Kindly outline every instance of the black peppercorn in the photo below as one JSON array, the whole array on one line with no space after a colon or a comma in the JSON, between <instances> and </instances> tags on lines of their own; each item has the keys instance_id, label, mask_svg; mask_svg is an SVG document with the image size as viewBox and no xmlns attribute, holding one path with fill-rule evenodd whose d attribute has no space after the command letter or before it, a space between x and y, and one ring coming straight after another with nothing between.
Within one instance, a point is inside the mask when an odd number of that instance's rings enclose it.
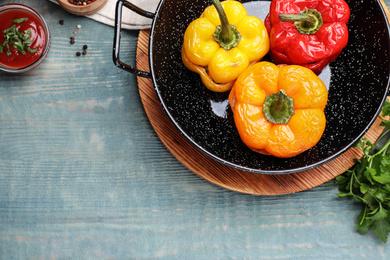
<instances>
[{"instance_id":1,"label":"black peppercorn","mask_svg":"<svg viewBox=\"0 0 390 260\"><path fill-rule=\"evenodd\" d=\"M83 48L85 50L89 47L86 45L84 45Z\"/></svg>"},{"instance_id":2,"label":"black peppercorn","mask_svg":"<svg viewBox=\"0 0 390 260\"><path fill-rule=\"evenodd\" d=\"M70 37L70 43L73 44L75 43L75 38L74 37Z\"/></svg>"},{"instance_id":3,"label":"black peppercorn","mask_svg":"<svg viewBox=\"0 0 390 260\"><path fill-rule=\"evenodd\" d=\"M76 55L79 56L82 54L80 52L76 52Z\"/></svg>"},{"instance_id":4,"label":"black peppercorn","mask_svg":"<svg viewBox=\"0 0 390 260\"><path fill-rule=\"evenodd\" d=\"M85 50L81 53L84 55L88 54L87 53L87 51Z\"/></svg>"},{"instance_id":5,"label":"black peppercorn","mask_svg":"<svg viewBox=\"0 0 390 260\"><path fill-rule=\"evenodd\" d=\"M60 20L59 23L60 25L64 25L64 20Z\"/></svg>"}]
</instances>

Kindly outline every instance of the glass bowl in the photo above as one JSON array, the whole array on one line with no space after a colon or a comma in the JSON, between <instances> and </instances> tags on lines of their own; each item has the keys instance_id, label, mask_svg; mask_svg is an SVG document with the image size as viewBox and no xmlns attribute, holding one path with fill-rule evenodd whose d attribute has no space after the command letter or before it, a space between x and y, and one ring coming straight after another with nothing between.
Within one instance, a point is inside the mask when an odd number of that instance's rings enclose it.
<instances>
[{"instance_id":1,"label":"glass bowl","mask_svg":"<svg viewBox=\"0 0 390 260\"><path fill-rule=\"evenodd\" d=\"M7 4L0 6L0 70L11 73L21 73L29 71L37 67L46 57L49 51L51 43L51 35L47 24L43 17L35 10L28 6L21 4ZM6 43L6 36L4 31L9 29L9 34L17 34L25 39L19 38L17 41L21 42L24 46L22 50L24 53L17 49L15 43L10 42ZM28 40L32 40L32 42L25 42L26 39ZM27 18L27 20L20 19L22 18Z\"/></svg>"}]
</instances>

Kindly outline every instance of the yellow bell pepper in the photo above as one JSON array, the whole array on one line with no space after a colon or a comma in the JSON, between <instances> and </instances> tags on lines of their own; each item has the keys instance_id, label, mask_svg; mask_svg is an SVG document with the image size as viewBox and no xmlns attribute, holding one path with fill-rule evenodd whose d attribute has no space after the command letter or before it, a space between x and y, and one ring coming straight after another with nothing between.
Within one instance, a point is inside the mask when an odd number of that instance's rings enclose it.
<instances>
[{"instance_id":1,"label":"yellow bell pepper","mask_svg":"<svg viewBox=\"0 0 390 260\"><path fill-rule=\"evenodd\" d=\"M183 62L187 68L199 74L206 87L215 92L224 92L230 90L238 76L250 65L258 61L269 52L269 39L267 31L262 21L258 18L254 16L249 16L244 6L239 1L225 1L221 3L217 0L212 0L213 5L207 7L199 18L191 22L185 31L182 52L182 58Z\"/></svg>"}]
</instances>

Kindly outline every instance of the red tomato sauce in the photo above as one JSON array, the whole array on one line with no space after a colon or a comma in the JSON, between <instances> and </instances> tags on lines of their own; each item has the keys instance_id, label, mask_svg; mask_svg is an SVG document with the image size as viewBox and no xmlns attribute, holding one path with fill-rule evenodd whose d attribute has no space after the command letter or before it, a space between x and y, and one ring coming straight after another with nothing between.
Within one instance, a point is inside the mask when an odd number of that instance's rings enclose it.
<instances>
[{"instance_id":1,"label":"red tomato sauce","mask_svg":"<svg viewBox=\"0 0 390 260\"><path fill-rule=\"evenodd\" d=\"M11 55L7 56L7 50L4 46L3 53L0 53L0 64L8 67L17 68L22 68L27 66L33 63L40 57L43 52L45 48L46 42L46 35L44 27L37 17L30 13L22 10L11 10L0 13L0 44L3 44L6 38L4 32L8 28L15 24L16 28L21 32L23 32L29 29L31 30L31 36L28 38L34 41L28 45L32 49L37 49L38 51L34 53L31 53L27 50L25 50L26 55L24 55L20 52L11 44L9 44ZM21 18L28 18L28 20L17 24L12 22L13 20Z\"/></svg>"}]
</instances>

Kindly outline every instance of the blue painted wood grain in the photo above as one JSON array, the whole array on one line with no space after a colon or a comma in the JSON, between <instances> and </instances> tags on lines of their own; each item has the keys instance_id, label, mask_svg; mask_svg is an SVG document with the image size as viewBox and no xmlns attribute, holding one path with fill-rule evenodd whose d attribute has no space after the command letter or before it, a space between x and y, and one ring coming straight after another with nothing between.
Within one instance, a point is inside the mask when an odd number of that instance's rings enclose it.
<instances>
[{"instance_id":1,"label":"blue painted wood grain","mask_svg":"<svg viewBox=\"0 0 390 260\"><path fill-rule=\"evenodd\" d=\"M11 1L28 4L43 14L50 27L52 35L52 46L46 61L32 72L18 76L0 73L0 259L304 259L389 259L390 247L378 240L374 234L360 235L355 230L356 218L361 209L359 204L336 198L337 189L326 184L301 193L279 196L251 196L222 189L198 177L178 162L163 145L152 128L141 104L135 77L115 67L112 62L112 48L113 28L83 17L68 14L55 4L41 0ZM124 31L122 35L121 59L134 65L138 31ZM74 54L88 44L87 55L78 57ZM74 30L78 30L75 45L68 42ZM58 23L63 18L65 25Z\"/></svg>"}]
</instances>

